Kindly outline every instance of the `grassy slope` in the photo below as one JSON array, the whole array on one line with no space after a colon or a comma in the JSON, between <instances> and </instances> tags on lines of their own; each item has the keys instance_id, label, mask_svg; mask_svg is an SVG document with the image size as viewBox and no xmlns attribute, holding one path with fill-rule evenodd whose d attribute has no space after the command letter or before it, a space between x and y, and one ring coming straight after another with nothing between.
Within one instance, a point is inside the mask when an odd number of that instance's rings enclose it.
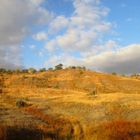
<instances>
[{"instance_id":1,"label":"grassy slope","mask_svg":"<svg viewBox=\"0 0 140 140\"><path fill-rule=\"evenodd\" d=\"M7 124L15 125L15 123L19 125L35 125L44 130L48 132L48 130L55 131L59 128L59 129L65 125L59 125L67 123L67 129L63 130L62 128L60 131L62 136L64 132L65 134L70 133L69 130L73 129L72 135L77 139L95 139L95 137L99 140L105 139L124 139L121 136L129 139L134 139L136 140L140 138L140 130L139 126L140 118L140 80L124 77L111 75L88 71L74 70L61 70L59 71L49 71L44 73L32 74L16 74L11 76L7 75L4 76L4 87L7 87L2 91L6 91L0 95L0 101L1 106L0 110L1 116L0 120L1 124ZM18 98L23 98L27 100L32 106L24 109L20 109L16 108L15 103ZM89 94L97 88L97 95ZM118 127L118 134L113 133ZM119 130L120 126L122 128L121 133ZM49 128L45 126L49 123ZM131 133L135 133L133 137ZM110 138L109 138L111 132L111 138ZM126 135L124 137L122 133ZM116 136L120 135L120 138Z\"/></svg>"},{"instance_id":2,"label":"grassy slope","mask_svg":"<svg viewBox=\"0 0 140 140\"><path fill-rule=\"evenodd\" d=\"M13 87L32 87L45 88L68 89L72 90L89 91L94 90L95 88L100 92L106 93L111 92L127 92L125 93L132 92L139 93L140 91L140 80L132 78L119 76L115 76L110 74L106 74L89 71L77 70L61 70L59 71L48 71L44 73L32 74L18 74L6 77L6 86Z\"/></svg>"}]
</instances>

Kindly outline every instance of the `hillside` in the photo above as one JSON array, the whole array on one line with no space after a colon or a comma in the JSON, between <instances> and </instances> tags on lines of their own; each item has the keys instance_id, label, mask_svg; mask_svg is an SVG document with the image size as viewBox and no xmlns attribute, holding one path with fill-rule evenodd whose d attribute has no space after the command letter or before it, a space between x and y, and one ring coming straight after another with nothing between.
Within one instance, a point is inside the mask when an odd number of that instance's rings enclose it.
<instances>
[{"instance_id":1,"label":"hillside","mask_svg":"<svg viewBox=\"0 0 140 140\"><path fill-rule=\"evenodd\" d=\"M129 93L133 92L138 93L140 92L140 80L138 79L127 77L120 76L109 74L100 73L91 71L66 69L67 70L61 70L42 72L44 73L30 74L20 74L6 75L4 76L5 86L8 87L27 87L46 88L51 88L64 89L68 89L82 91L92 91L96 89L98 93L103 93L120 92L124 92Z\"/></svg>"},{"instance_id":2,"label":"hillside","mask_svg":"<svg viewBox=\"0 0 140 140\"><path fill-rule=\"evenodd\" d=\"M22 137L28 135L25 140L85 140L119 140L117 139L126 140L140 140L140 134L140 80L135 78L126 77L102 73L86 70L80 70L67 69L63 70L40 72L32 74L26 73L2 74L0 77L1 86L0 101L0 140L15 140L15 135L18 140L23 140ZM18 101L24 101L27 105L20 107L16 106ZM24 130L24 134L22 130Z\"/></svg>"}]
</instances>

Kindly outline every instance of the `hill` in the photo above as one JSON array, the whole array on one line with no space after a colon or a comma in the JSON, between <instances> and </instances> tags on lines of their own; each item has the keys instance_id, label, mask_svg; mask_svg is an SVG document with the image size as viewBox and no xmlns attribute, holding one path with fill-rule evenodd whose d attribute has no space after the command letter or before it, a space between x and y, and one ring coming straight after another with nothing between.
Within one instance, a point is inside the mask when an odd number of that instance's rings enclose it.
<instances>
[{"instance_id":1,"label":"hill","mask_svg":"<svg viewBox=\"0 0 140 140\"><path fill-rule=\"evenodd\" d=\"M96 140L116 140L120 139L125 140L140 140L140 134L140 80L135 78L127 77L116 75L95 72L93 71L77 69L66 69L62 70L50 71L34 73L35 74L24 73L2 74L0 77L1 86L0 101L0 139L4 139L8 140L15 139L22 140L22 138L26 139L35 140Z\"/></svg>"},{"instance_id":2,"label":"hill","mask_svg":"<svg viewBox=\"0 0 140 140\"><path fill-rule=\"evenodd\" d=\"M64 89L68 89L82 91L92 91L96 89L98 93L103 93L120 92L124 92L129 93L133 92L137 93L140 92L140 80L135 78L127 77L116 75L101 73L85 70L79 70L68 69L64 70L60 70L50 71L40 73L32 74L21 74L5 75L5 80L6 87L27 87L46 88L51 88Z\"/></svg>"}]
</instances>

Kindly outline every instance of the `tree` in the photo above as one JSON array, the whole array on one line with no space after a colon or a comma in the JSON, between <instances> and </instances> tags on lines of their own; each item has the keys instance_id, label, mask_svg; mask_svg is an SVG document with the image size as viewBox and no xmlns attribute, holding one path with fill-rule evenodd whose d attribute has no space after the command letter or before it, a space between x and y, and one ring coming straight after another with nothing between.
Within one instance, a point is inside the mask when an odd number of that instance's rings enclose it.
<instances>
[{"instance_id":1,"label":"tree","mask_svg":"<svg viewBox=\"0 0 140 140\"><path fill-rule=\"evenodd\" d=\"M49 71L50 69L50 71L54 69L52 68L48 68Z\"/></svg>"},{"instance_id":2,"label":"tree","mask_svg":"<svg viewBox=\"0 0 140 140\"><path fill-rule=\"evenodd\" d=\"M84 66L77 66L76 69L86 70L86 67Z\"/></svg>"},{"instance_id":3,"label":"tree","mask_svg":"<svg viewBox=\"0 0 140 140\"><path fill-rule=\"evenodd\" d=\"M6 72L6 69L4 68L0 68L0 72L2 73Z\"/></svg>"},{"instance_id":4,"label":"tree","mask_svg":"<svg viewBox=\"0 0 140 140\"><path fill-rule=\"evenodd\" d=\"M29 68L28 71L30 73L35 73L36 71L37 70L33 68Z\"/></svg>"},{"instance_id":5,"label":"tree","mask_svg":"<svg viewBox=\"0 0 140 140\"><path fill-rule=\"evenodd\" d=\"M22 69L22 73L28 73L28 69Z\"/></svg>"},{"instance_id":6,"label":"tree","mask_svg":"<svg viewBox=\"0 0 140 140\"><path fill-rule=\"evenodd\" d=\"M46 70L46 68L42 68L38 71L41 72L45 72Z\"/></svg>"},{"instance_id":7,"label":"tree","mask_svg":"<svg viewBox=\"0 0 140 140\"><path fill-rule=\"evenodd\" d=\"M9 69L7 71L8 74L12 74L13 72L13 70Z\"/></svg>"},{"instance_id":8,"label":"tree","mask_svg":"<svg viewBox=\"0 0 140 140\"><path fill-rule=\"evenodd\" d=\"M59 64L55 66L55 70L59 70L63 69L63 64Z\"/></svg>"},{"instance_id":9,"label":"tree","mask_svg":"<svg viewBox=\"0 0 140 140\"><path fill-rule=\"evenodd\" d=\"M68 69L76 69L76 66L69 66Z\"/></svg>"},{"instance_id":10,"label":"tree","mask_svg":"<svg viewBox=\"0 0 140 140\"><path fill-rule=\"evenodd\" d=\"M117 75L117 73L116 72L112 72L112 75Z\"/></svg>"},{"instance_id":11,"label":"tree","mask_svg":"<svg viewBox=\"0 0 140 140\"><path fill-rule=\"evenodd\" d=\"M86 70L86 67L84 66L81 68L84 70Z\"/></svg>"},{"instance_id":12,"label":"tree","mask_svg":"<svg viewBox=\"0 0 140 140\"><path fill-rule=\"evenodd\" d=\"M15 73L20 73L21 71L18 67L16 70L15 68Z\"/></svg>"}]
</instances>

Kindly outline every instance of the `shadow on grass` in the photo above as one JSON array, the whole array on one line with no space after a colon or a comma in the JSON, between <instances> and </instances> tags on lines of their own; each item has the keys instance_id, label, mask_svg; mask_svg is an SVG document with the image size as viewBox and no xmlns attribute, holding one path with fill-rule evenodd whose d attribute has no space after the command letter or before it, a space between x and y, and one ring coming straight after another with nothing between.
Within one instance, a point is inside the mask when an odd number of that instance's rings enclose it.
<instances>
[{"instance_id":1,"label":"shadow on grass","mask_svg":"<svg viewBox=\"0 0 140 140\"><path fill-rule=\"evenodd\" d=\"M57 134L58 133L53 132L49 132L49 129L48 132L44 132L40 129L36 128L32 128L28 127L30 128L13 127L2 127L4 126L0 127L0 140L71 140L72 138L67 136L66 138L66 136L62 137Z\"/></svg>"},{"instance_id":2,"label":"shadow on grass","mask_svg":"<svg viewBox=\"0 0 140 140\"><path fill-rule=\"evenodd\" d=\"M0 140L42 140L43 138L43 134L41 130L36 129L24 128L8 127L1 127L0 130Z\"/></svg>"}]
</instances>

